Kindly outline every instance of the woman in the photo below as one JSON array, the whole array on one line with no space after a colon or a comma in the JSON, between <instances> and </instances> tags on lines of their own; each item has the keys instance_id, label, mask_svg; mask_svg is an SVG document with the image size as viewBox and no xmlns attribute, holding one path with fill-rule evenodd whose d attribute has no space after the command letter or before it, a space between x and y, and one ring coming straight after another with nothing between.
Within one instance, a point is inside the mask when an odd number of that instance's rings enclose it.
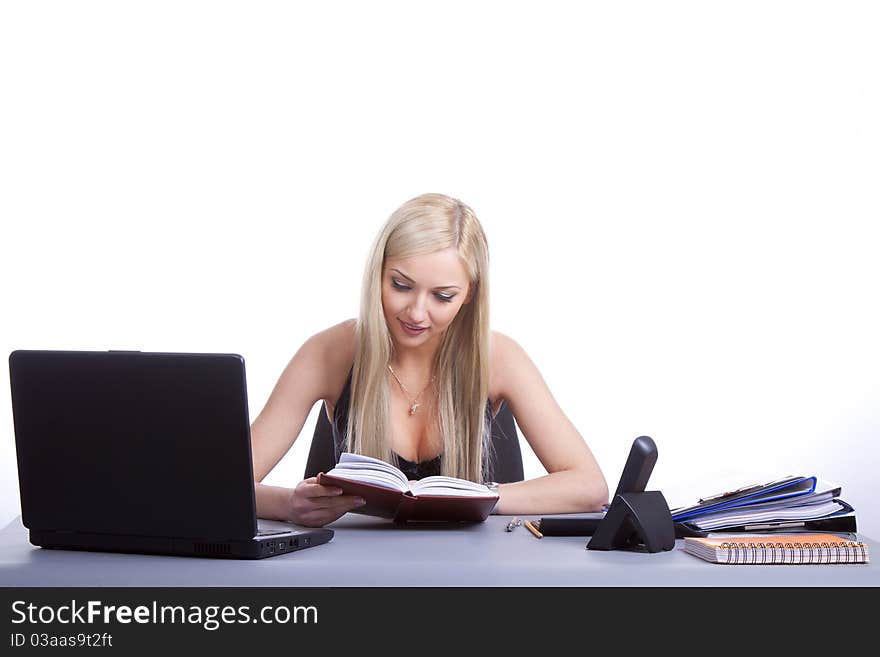
<instances>
[{"instance_id":1,"label":"woman","mask_svg":"<svg viewBox=\"0 0 880 657\"><path fill-rule=\"evenodd\" d=\"M488 421L506 401L527 441L549 474L535 479L498 485L497 514L529 514L598 511L607 500L607 484L588 446L554 400L540 374L523 349L509 337L488 329L488 248L484 232L472 210L458 200L440 194L426 194L408 201L390 217L374 244L365 272L359 320L346 321L311 337L292 358L251 429L258 516L321 527L362 504L362 500L307 478L292 489L267 486L259 483L291 447L315 402L324 401L329 418L347 418L340 431L346 449L392 462L414 479L437 473L481 482L491 468ZM346 402L346 408L335 408L338 400Z\"/></svg>"}]
</instances>

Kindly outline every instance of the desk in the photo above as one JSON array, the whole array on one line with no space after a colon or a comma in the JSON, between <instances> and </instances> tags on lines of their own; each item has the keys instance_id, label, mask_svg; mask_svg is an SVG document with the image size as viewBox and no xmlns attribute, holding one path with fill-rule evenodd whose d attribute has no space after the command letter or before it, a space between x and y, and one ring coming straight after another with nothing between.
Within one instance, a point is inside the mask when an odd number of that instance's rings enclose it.
<instances>
[{"instance_id":1,"label":"desk","mask_svg":"<svg viewBox=\"0 0 880 657\"><path fill-rule=\"evenodd\" d=\"M493 516L482 524L426 527L415 525L399 527L389 521L349 514L329 526L337 532L329 544L258 561L247 561L34 549L27 540L27 531L17 518L0 532L0 585L22 587L61 586L246 586L250 587L437 586L578 586L880 586L880 571L876 565L730 566L708 563L685 553L680 539L673 551L654 554L585 551L585 537L533 537L523 526L506 533L507 516ZM878 544L863 537L874 559L878 558Z\"/></svg>"}]
</instances>

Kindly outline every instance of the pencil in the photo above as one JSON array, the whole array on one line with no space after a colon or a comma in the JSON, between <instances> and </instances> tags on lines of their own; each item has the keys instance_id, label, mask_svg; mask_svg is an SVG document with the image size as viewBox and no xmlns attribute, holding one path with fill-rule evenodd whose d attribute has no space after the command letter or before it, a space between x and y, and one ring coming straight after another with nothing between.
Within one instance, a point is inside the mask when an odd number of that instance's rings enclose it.
<instances>
[{"instance_id":1,"label":"pencil","mask_svg":"<svg viewBox=\"0 0 880 657\"><path fill-rule=\"evenodd\" d=\"M539 539L543 537L543 534L539 532L537 528L533 524L531 521L524 521L524 525L535 537Z\"/></svg>"}]
</instances>

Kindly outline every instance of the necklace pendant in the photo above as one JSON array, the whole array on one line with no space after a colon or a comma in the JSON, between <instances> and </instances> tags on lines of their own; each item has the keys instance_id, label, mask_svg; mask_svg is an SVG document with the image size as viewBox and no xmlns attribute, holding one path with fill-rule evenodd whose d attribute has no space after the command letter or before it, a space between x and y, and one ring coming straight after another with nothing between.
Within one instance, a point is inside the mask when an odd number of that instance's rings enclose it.
<instances>
[{"instance_id":1,"label":"necklace pendant","mask_svg":"<svg viewBox=\"0 0 880 657\"><path fill-rule=\"evenodd\" d=\"M419 407L419 406L418 402L413 402L411 407L409 411L409 415L412 416L416 413Z\"/></svg>"}]
</instances>

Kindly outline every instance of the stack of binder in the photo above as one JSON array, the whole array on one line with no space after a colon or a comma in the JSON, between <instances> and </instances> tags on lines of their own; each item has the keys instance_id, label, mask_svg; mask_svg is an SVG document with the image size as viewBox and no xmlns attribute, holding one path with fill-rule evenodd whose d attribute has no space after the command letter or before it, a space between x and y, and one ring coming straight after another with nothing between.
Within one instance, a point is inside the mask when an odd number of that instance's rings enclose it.
<instances>
[{"instance_id":1,"label":"stack of binder","mask_svg":"<svg viewBox=\"0 0 880 657\"><path fill-rule=\"evenodd\" d=\"M755 484L699 500L696 504L671 510L673 522L696 533L715 532L755 532L800 529L811 531L838 532L856 532L856 518L854 508L839 498L841 487L821 480L814 476L790 476L764 484Z\"/></svg>"}]
</instances>

